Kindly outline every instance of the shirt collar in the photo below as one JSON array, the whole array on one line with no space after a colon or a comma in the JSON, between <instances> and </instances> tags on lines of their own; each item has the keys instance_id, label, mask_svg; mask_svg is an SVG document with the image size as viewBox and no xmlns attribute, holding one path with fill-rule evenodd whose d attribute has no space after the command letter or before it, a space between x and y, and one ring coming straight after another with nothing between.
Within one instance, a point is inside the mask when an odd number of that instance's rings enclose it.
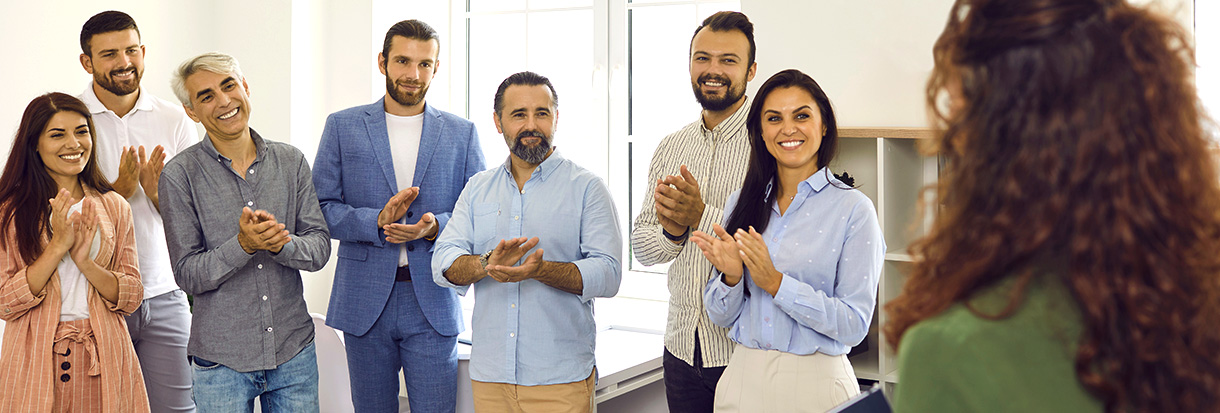
<instances>
[{"instance_id":1,"label":"shirt collar","mask_svg":"<svg viewBox=\"0 0 1220 413\"><path fill-rule=\"evenodd\" d=\"M205 133L202 147L210 158L232 163L232 160L221 154L218 151L214 146L209 135ZM266 148L266 144L263 138L252 128L250 128L251 136L253 142L256 148L256 152L255 163L265 155Z\"/></svg>"},{"instance_id":2,"label":"shirt collar","mask_svg":"<svg viewBox=\"0 0 1220 413\"><path fill-rule=\"evenodd\" d=\"M723 121L714 128L709 130L704 123L701 114L698 123L699 127L704 134L720 131L731 131L744 127L747 115L751 105L751 100L749 96L745 96L743 104L730 116ZM726 137L733 138L736 134L728 133Z\"/></svg>"},{"instance_id":3,"label":"shirt collar","mask_svg":"<svg viewBox=\"0 0 1220 413\"><path fill-rule=\"evenodd\" d=\"M554 147L552 153L542 163L537 166L531 176L530 180L537 179L544 181L557 169L564 159L557 147ZM512 175L511 155L510 155L502 165L503 170L511 179Z\"/></svg>"},{"instance_id":4,"label":"shirt collar","mask_svg":"<svg viewBox=\"0 0 1220 413\"><path fill-rule=\"evenodd\" d=\"M91 81L87 84L85 91L81 94L81 99L91 114L98 114L103 113L109 110L104 105L97 96L93 87L95 82ZM132 110L133 112L138 110L149 111L153 110L153 103L151 99L141 88L137 93L139 93L136 103Z\"/></svg>"},{"instance_id":5,"label":"shirt collar","mask_svg":"<svg viewBox=\"0 0 1220 413\"><path fill-rule=\"evenodd\" d=\"M831 180L838 182L838 178L829 178L830 172L827 167L823 167L807 178L799 183L797 193L793 198L793 205L799 205L805 199L809 197L811 193L815 193L819 192L831 183ZM775 180L768 182L764 193L769 194L775 187ZM772 203L772 209L778 213L778 203Z\"/></svg>"}]
</instances>

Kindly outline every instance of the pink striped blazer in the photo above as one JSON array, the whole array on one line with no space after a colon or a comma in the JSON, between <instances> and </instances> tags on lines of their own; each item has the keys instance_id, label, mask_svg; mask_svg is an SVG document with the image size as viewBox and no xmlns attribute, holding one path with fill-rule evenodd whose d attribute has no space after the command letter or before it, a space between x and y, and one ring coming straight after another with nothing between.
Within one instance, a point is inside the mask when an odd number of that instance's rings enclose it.
<instances>
[{"instance_id":1,"label":"pink striped blazer","mask_svg":"<svg viewBox=\"0 0 1220 413\"><path fill-rule=\"evenodd\" d=\"M88 298L89 318L97 343L97 354L103 382L103 411L109 413L148 412L149 408L145 387L138 361L123 316L137 310L144 296L137 267L137 257L130 206L122 197L113 191L103 195L87 187L84 194L93 201L98 213L101 243L96 263L118 275L119 297L115 304L105 300L90 285ZM52 275L49 282L39 295L32 295L28 285L25 264L15 247L15 231L12 227L4 229L5 242L0 254L0 317L6 322L0 354L0 412L49 412L52 407L56 371L53 362L52 345L61 310L60 283L58 273Z\"/></svg>"}]
</instances>

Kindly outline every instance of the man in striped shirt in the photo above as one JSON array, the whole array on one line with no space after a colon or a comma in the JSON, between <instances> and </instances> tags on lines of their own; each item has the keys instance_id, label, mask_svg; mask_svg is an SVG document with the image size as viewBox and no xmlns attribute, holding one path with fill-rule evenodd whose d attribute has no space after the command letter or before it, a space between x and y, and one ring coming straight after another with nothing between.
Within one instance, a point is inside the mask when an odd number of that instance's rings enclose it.
<instances>
[{"instance_id":1,"label":"man in striped shirt","mask_svg":"<svg viewBox=\"0 0 1220 413\"><path fill-rule=\"evenodd\" d=\"M690 46L689 65L693 92L703 109L699 120L664 138L654 154L648 175L657 185L646 194L641 213L636 218L632 234L632 248L637 259L646 266L675 260L669 269L668 280L670 295L663 364L668 405L670 412L711 412L716 383L730 359L732 344L725 329L711 323L703 306L702 292L710 277L712 267L696 247L687 242L692 230L711 231L712 225L722 223L723 207L728 195L740 187L746 171L750 150L745 124L749 105L744 89L756 72L753 26L745 15L737 12L719 12L705 19L695 32Z\"/></svg>"}]
</instances>

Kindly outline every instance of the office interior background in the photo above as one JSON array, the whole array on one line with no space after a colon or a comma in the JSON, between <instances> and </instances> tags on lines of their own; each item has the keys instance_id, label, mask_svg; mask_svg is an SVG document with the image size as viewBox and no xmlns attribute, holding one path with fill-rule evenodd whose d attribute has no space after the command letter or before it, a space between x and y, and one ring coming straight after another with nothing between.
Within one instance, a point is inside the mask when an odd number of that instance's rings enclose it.
<instances>
[{"instance_id":1,"label":"office interior background","mask_svg":"<svg viewBox=\"0 0 1220 413\"><path fill-rule=\"evenodd\" d=\"M207 51L221 51L239 58L251 95L251 125L265 138L294 144L312 161L327 114L373 101L384 95L384 80L375 63L387 27L410 17L426 21L440 32L440 69L427 96L428 104L475 121L490 167L507 157L506 145L492 123L492 98L498 82L511 73L527 69L551 77L561 100L555 145L564 155L605 178L612 191L626 240L648 184L646 174L653 149L665 135L697 119L699 108L691 92L686 56L691 35L703 18L719 10L742 10L756 26L758 72L748 94L774 73L793 67L812 75L832 99L841 128L926 128L924 85L932 66L931 46L944 25L952 0L459 0L256 0L218 0L201 2L54 0L42 2L5 2L0 5L0 38L10 45L7 62L0 68L6 87L0 98L0 151L6 159L24 107L34 97L54 90L79 95L92 79L79 65L79 28L92 14L111 9L126 11L137 20L146 50L143 91L177 102L168 84L173 70L185 59ZM663 266L646 267L625 258L623 284L617 298L597 301L599 324L627 326L645 331L664 331L668 295ZM1137 0L1170 14L1194 33L1198 62L1196 81L1205 106L1220 109L1220 16L1219 2L1199 0ZM326 314L334 263L320 271L304 275L309 311ZM914 209L887 213L914 215Z\"/></svg>"}]
</instances>

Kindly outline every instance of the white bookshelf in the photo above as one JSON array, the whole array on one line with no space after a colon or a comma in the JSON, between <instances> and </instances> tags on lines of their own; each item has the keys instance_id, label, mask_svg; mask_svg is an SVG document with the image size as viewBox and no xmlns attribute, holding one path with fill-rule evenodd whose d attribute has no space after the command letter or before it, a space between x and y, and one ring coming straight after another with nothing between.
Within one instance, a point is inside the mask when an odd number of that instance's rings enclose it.
<instances>
[{"instance_id":1,"label":"white bookshelf","mask_svg":"<svg viewBox=\"0 0 1220 413\"><path fill-rule=\"evenodd\" d=\"M883 306L899 294L909 272L912 259L906 250L911 241L925 232L931 220L931 210L922 217L917 217L917 204L923 188L936 181L939 170L938 159L922 156L918 151L919 140L931 138L931 131L925 128L840 128L838 154L830 166L836 174L846 170L854 177L857 187L874 202L887 246L887 250L879 284L878 303L868 337L870 351L850 357L858 378L877 381L891 385L898 382L897 355L888 346L881 328L888 320Z\"/></svg>"}]
</instances>

